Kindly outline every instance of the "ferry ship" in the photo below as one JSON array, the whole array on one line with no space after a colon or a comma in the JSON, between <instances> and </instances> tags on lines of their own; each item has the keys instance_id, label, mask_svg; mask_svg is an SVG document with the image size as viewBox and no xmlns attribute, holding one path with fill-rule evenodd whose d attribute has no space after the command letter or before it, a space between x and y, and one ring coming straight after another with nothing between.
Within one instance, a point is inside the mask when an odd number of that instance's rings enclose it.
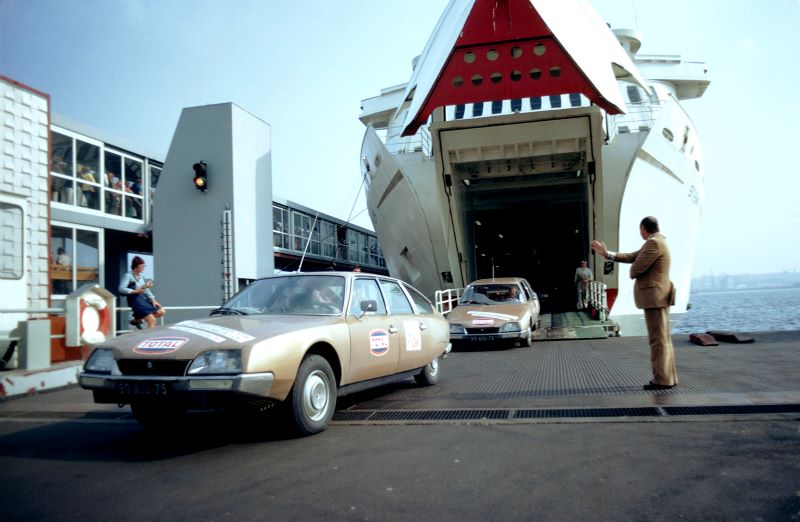
<instances>
[{"instance_id":1,"label":"ferry ship","mask_svg":"<svg viewBox=\"0 0 800 522\"><path fill-rule=\"evenodd\" d=\"M640 55L641 37L635 30L612 30L586 1L580 0L451 0L420 55L413 59L410 81L383 89L378 96L362 100L360 120L367 126L361 150L361 168L367 189L367 206L391 275L405 280L431 296L442 289L459 288L478 278L509 276L525 277L539 294L545 311L558 312L575 307L574 274L580 260L588 260L597 281L607 284L607 308L621 335L640 335L646 332L641 312L635 309L627 266L607 265L589 250L591 239L604 240L612 251L634 251L640 247L639 222L646 215L657 216L672 253L671 277L678 290L672 318L686 311L703 197L703 158L698 133L680 101L701 97L709 84L706 64L682 60L678 55Z\"/></svg>"}]
</instances>

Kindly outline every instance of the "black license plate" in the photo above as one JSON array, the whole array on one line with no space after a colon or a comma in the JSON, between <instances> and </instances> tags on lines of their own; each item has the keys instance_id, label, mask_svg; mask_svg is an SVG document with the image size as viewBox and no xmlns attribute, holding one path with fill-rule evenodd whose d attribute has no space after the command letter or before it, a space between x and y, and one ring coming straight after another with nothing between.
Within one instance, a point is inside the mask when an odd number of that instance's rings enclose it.
<instances>
[{"instance_id":1,"label":"black license plate","mask_svg":"<svg viewBox=\"0 0 800 522\"><path fill-rule=\"evenodd\" d=\"M476 339L477 341L482 342L486 342L492 340L492 337L490 336L478 336Z\"/></svg>"},{"instance_id":2,"label":"black license plate","mask_svg":"<svg viewBox=\"0 0 800 522\"><path fill-rule=\"evenodd\" d=\"M169 391L168 383L160 382L134 381L117 382L117 390L119 394L125 396L148 397L163 397L168 395Z\"/></svg>"}]
</instances>

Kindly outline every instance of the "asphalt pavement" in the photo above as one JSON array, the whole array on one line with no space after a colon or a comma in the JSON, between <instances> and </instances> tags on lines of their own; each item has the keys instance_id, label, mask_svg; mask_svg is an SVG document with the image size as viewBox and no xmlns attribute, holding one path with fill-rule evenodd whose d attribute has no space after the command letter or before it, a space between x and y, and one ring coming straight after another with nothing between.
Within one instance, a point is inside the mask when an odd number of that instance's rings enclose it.
<instances>
[{"instance_id":1,"label":"asphalt pavement","mask_svg":"<svg viewBox=\"0 0 800 522\"><path fill-rule=\"evenodd\" d=\"M126 407L92 404L90 392L73 387L0 403L0 486L4 520L187 520L200 518L248 520L285 519L396 520L800 520L800 332L754 333L755 344L701 347L675 337L680 385L672 390L645 392L649 363L646 340L639 338L538 342L531 348L478 347L456 352L442 362L442 379L435 387L419 388L411 380L340 399L334 422L324 433L296 439L285 432L274 416L234 418L216 413L193 416L182 431L156 435L140 428Z\"/></svg>"}]
</instances>

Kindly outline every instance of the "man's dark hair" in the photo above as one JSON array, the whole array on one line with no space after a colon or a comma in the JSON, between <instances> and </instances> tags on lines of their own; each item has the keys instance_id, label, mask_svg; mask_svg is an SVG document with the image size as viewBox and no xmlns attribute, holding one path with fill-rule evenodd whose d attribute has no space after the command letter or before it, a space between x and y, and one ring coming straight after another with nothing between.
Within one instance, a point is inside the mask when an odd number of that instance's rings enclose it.
<instances>
[{"instance_id":1,"label":"man's dark hair","mask_svg":"<svg viewBox=\"0 0 800 522\"><path fill-rule=\"evenodd\" d=\"M648 216L642 219L641 224L647 232L651 234L659 232L659 227L658 222L656 218L652 216Z\"/></svg>"}]
</instances>

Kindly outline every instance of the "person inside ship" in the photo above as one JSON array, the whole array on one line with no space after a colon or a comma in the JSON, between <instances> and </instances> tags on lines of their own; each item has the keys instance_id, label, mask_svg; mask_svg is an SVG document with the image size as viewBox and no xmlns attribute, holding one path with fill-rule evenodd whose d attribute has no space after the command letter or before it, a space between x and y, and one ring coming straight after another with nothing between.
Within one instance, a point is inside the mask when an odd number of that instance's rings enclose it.
<instances>
[{"instance_id":1,"label":"person inside ship","mask_svg":"<svg viewBox=\"0 0 800 522\"><path fill-rule=\"evenodd\" d=\"M582 260L579 266L576 270L574 277L577 298L576 303L577 310L582 310L588 308L589 284L593 279L593 271L589 268L586 260Z\"/></svg>"}]
</instances>

